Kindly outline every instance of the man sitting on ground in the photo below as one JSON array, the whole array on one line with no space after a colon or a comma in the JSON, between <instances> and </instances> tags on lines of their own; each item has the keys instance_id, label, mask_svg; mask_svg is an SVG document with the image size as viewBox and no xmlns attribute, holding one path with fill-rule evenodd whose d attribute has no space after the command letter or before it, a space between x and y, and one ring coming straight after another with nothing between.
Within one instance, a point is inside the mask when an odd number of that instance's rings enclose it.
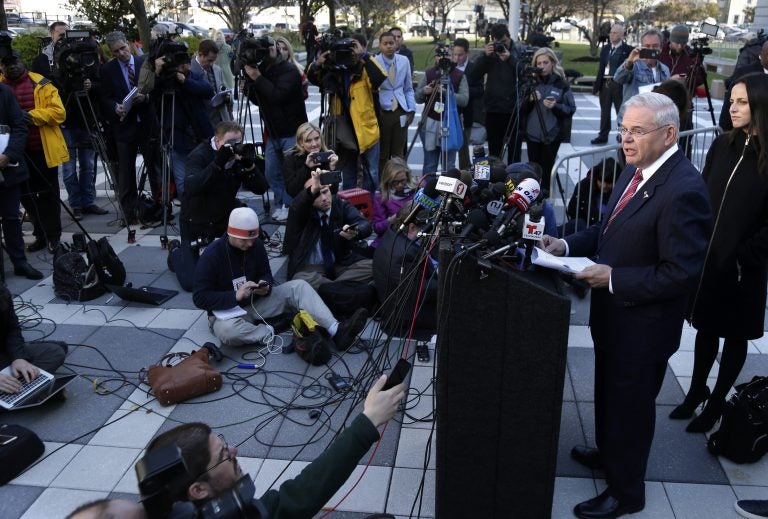
<instances>
[{"instance_id":1,"label":"man sitting on ground","mask_svg":"<svg viewBox=\"0 0 768 519\"><path fill-rule=\"evenodd\" d=\"M259 238L259 223L257 214L250 208L236 208L231 212L226 235L215 240L201 255L195 270L193 301L197 307L209 311L209 323L214 334L223 344L232 346L269 342L274 331L263 319L280 315L288 307L293 311L306 310L320 326L327 330L340 350L345 350L350 346L366 323L367 310L359 309L348 319L341 323L337 321L317 293L304 280L294 280L278 285L274 281L265 247Z\"/></svg>"},{"instance_id":2,"label":"man sitting on ground","mask_svg":"<svg viewBox=\"0 0 768 519\"><path fill-rule=\"evenodd\" d=\"M288 255L288 279L305 279L316 291L323 284L335 281L355 281L365 283L372 281L372 261L356 251L353 242L367 238L372 233L372 226L360 213L357 209L346 201L332 194L331 185L321 185L319 168L305 184L305 189L294 198L289 213L283 249L283 253Z\"/></svg>"}]
</instances>

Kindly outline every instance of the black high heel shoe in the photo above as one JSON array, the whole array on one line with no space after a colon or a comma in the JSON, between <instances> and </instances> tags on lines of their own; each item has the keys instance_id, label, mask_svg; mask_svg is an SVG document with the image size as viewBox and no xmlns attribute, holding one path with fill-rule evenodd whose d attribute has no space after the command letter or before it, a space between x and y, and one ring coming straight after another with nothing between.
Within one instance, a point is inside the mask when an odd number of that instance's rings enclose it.
<instances>
[{"instance_id":1,"label":"black high heel shoe","mask_svg":"<svg viewBox=\"0 0 768 519\"><path fill-rule=\"evenodd\" d=\"M703 404L708 400L710 393L708 386L704 386L703 390L695 392L691 391L687 394L682 404L678 405L669 415L669 419L690 419L693 415L695 410L698 406Z\"/></svg>"},{"instance_id":2,"label":"black high heel shoe","mask_svg":"<svg viewBox=\"0 0 768 519\"><path fill-rule=\"evenodd\" d=\"M697 433L704 433L710 431L720 419L723 412L725 401L709 399L702 413L690 422L686 428L686 432Z\"/></svg>"}]
</instances>

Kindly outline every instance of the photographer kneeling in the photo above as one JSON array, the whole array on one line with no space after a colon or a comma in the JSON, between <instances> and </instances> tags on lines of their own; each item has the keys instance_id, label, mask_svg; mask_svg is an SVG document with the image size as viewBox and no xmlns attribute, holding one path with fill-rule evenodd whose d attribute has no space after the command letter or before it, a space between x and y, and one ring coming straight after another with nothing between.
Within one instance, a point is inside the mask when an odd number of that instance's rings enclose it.
<instances>
[{"instance_id":1,"label":"photographer kneeling","mask_svg":"<svg viewBox=\"0 0 768 519\"><path fill-rule=\"evenodd\" d=\"M194 271L201 249L227 231L227 221L232 210L243 205L237 198L237 193L241 185L255 192L264 192L267 188L266 179L254 162L255 152L253 145L242 144L243 130L236 122L224 121L216 126L215 136L210 141L199 144L187 157L186 187L182 200L180 215L180 242L174 240L169 247L168 268L176 274L183 289L191 292L194 280Z\"/></svg>"}]
</instances>

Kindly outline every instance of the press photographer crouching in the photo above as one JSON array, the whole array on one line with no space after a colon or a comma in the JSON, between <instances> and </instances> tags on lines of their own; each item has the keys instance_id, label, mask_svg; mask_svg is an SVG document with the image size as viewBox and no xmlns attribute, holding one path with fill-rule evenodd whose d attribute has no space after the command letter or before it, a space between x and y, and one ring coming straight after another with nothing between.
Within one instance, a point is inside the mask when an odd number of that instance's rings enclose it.
<instances>
[{"instance_id":1,"label":"press photographer crouching","mask_svg":"<svg viewBox=\"0 0 768 519\"><path fill-rule=\"evenodd\" d=\"M394 416L405 393L403 384L382 391L387 377L381 376L368 392L363 409L328 448L306 467L296 478L287 480L277 489L269 489L257 500L253 482L248 474L244 474L236 458L237 448L229 445L223 435L214 433L207 424L196 422L178 426L156 437L148 446L146 456L136 464L143 506L123 500L99 500L83 505L69 515L67 519L99 519L105 517L117 519L172 519L217 518L221 519L250 518L256 519L309 518L315 516L347 480L368 450L380 437L377 428L386 423Z\"/></svg>"},{"instance_id":2,"label":"press photographer crouching","mask_svg":"<svg viewBox=\"0 0 768 519\"><path fill-rule=\"evenodd\" d=\"M180 241L173 240L169 245L168 268L175 273L183 290L192 291L194 281L194 271L201 249L227 231L227 221L232 210L243 205L236 197L241 185L257 194L267 191L267 184L262 170L256 166L254 145L242 143L243 129L235 122L226 121L218 124L214 136L210 141L199 144L187 157L186 186L182 199L180 215Z\"/></svg>"}]
</instances>

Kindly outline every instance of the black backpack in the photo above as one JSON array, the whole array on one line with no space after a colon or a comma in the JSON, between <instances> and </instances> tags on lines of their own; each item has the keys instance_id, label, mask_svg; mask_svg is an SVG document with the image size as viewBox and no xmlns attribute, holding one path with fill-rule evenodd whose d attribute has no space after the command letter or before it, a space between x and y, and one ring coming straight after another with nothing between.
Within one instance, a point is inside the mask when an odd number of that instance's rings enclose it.
<instances>
[{"instance_id":1,"label":"black backpack","mask_svg":"<svg viewBox=\"0 0 768 519\"><path fill-rule=\"evenodd\" d=\"M123 286L126 279L126 271L122 262L114 251L106 237L102 237L97 241L90 240L86 247L87 256L90 264L96 268L96 272L100 281L105 284Z\"/></svg>"},{"instance_id":2,"label":"black backpack","mask_svg":"<svg viewBox=\"0 0 768 519\"><path fill-rule=\"evenodd\" d=\"M32 431L19 425L3 424L0 428L0 438L4 441L0 441L0 464L3 468L0 472L0 485L4 485L16 477L36 461L45 452L45 446L38 436Z\"/></svg>"},{"instance_id":3,"label":"black backpack","mask_svg":"<svg viewBox=\"0 0 768 519\"><path fill-rule=\"evenodd\" d=\"M53 285L56 296L67 301L75 301L82 302L94 299L105 293L105 288L98 278L96 269L93 265L89 267L80 253L71 250L63 244L59 244L54 254L53 267Z\"/></svg>"},{"instance_id":4,"label":"black backpack","mask_svg":"<svg viewBox=\"0 0 768 519\"><path fill-rule=\"evenodd\" d=\"M723 456L736 463L752 463L758 461L768 450L768 377L754 377L751 382L734 386L737 391L725 405L719 430L712 434L707 443L708 449L712 454Z\"/></svg>"}]
</instances>

